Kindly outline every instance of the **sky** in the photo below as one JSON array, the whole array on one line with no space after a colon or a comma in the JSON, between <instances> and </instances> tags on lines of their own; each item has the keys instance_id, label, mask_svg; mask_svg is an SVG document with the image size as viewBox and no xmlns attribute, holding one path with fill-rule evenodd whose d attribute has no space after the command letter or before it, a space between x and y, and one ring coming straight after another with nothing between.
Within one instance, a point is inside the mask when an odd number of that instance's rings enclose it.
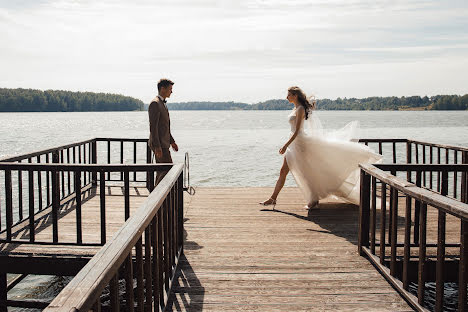
<instances>
[{"instance_id":1,"label":"sky","mask_svg":"<svg viewBox=\"0 0 468 312\"><path fill-rule=\"evenodd\" d=\"M197 101L235 101L253 103L286 96L288 86L297 85L318 98L431 95L468 93L468 1L425 0L391 1L369 0L238 0L234 1L190 0L127 1L89 0L0 0L0 87L15 88L51 89L116 93L135 97L147 103L157 94L156 82L163 77L175 81L171 102Z\"/></svg>"}]
</instances>

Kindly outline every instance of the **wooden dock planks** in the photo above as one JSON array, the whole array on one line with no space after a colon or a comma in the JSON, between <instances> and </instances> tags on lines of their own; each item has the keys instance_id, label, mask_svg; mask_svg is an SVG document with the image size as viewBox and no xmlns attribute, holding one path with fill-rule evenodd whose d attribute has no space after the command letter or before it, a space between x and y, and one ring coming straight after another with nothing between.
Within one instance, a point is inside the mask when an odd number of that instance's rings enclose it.
<instances>
[{"instance_id":1,"label":"wooden dock planks","mask_svg":"<svg viewBox=\"0 0 468 312\"><path fill-rule=\"evenodd\" d=\"M170 299L170 311L373 311L413 311L408 305L366 259L359 256L357 250L358 206L334 202L321 203L319 209L309 212L304 207L302 196L297 188L285 188L278 199L276 212L257 203L269 197L272 188L197 188L197 194L186 203L185 226L186 233L185 256L181 263L176 285Z\"/></svg>"}]
</instances>

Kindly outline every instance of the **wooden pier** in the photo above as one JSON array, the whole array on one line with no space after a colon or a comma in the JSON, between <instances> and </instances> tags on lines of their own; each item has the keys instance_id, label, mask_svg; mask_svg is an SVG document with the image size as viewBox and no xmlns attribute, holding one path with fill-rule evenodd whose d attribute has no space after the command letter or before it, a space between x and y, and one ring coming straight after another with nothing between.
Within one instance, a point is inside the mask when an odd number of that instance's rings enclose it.
<instances>
[{"instance_id":1,"label":"wooden pier","mask_svg":"<svg viewBox=\"0 0 468 312\"><path fill-rule=\"evenodd\" d=\"M468 311L466 286L468 277L468 149L400 139L360 140L393 161L384 165L362 165L361 170L361 206L323 199L317 209L305 210L302 196L297 188L284 188L275 208L261 206L257 202L269 197L272 188L196 188L196 195L183 195L184 190L191 190L186 165L151 163L151 154L144 139L104 139L100 138L25 155L0 160L0 210L4 216L0 221L0 312L7 311L7 307L40 308L46 311L361 311L429 311L425 302L427 281L436 283L435 311L442 311L446 306L444 283L451 282L460 285L455 301L459 311ZM30 299L14 300L7 295L27 274L75 276L52 302ZM157 171L167 171L166 177L154 188L154 176ZM7 274L20 274L17 278L7 281ZM410 292L409 283L416 285L417 293Z\"/></svg>"},{"instance_id":2,"label":"wooden pier","mask_svg":"<svg viewBox=\"0 0 468 312\"><path fill-rule=\"evenodd\" d=\"M274 210L258 205L259 201L270 196L273 188L197 188L196 194L186 203L185 224L186 235L184 254L169 303L169 311L414 311L379 273L367 259L358 256L357 241L359 208L354 205L328 201L320 203L319 208L308 212L304 207L303 197L297 188L285 188L278 198L278 204Z\"/></svg>"}]
</instances>

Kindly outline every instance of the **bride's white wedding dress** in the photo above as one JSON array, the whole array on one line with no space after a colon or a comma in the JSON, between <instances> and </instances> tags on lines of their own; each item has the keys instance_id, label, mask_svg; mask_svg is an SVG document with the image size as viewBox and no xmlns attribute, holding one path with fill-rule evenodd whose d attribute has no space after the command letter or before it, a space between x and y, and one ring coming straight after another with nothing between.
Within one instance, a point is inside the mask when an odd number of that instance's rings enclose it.
<instances>
[{"instance_id":1,"label":"bride's white wedding dress","mask_svg":"<svg viewBox=\"0 0 468 312\"><path fill-rule=\"evenodd\" d=\"M353 121L342 128L331 132L325 132L318 118L314 112L310 112L308 119L303 121L298 135L288 148L285 155L288 166L297 184L309 204L330 196L342 199L355 204L359 204L360 198L360 170L358 164L363 163L376 163L381 162L382 156L374 152L368 146L352 141L358 130L358 121ZM296 109L288 116L292 134L296 128ZM304 124L307 124L306 130L304 130Z\"/></svg>"}]
</instances>

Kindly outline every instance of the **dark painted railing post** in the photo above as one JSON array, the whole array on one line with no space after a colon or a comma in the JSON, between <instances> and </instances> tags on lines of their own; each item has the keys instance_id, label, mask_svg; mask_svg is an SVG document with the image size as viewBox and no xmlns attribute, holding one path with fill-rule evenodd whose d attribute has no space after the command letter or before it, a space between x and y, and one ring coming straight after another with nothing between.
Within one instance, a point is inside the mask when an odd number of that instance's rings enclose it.
<instances>
[{"instance_id":1,"label":"dark painted railing post","mask_svg":"<svg viewBox=\"0 0 468 312\"><path fill-rule=\"evenodd\" d=\"M391 206L392 223L389 229L391 233L391 239L390 241L391 247L390 272L392 276L396 277L397 253L397 240L398 218L398 191L396 188L390 187L392 196Z\"/></svg>"},{"instance_id":2,"label":"dark painted railing post","mask_svg":"<svg viewBox=\"0 0 468 312\"><path fill-rule=\"evenodd\" d=\"M468 174L467 172L463 172L462 174L461 181L461 201L465 203L468 203ZM468 152L464 151L463 153L462 151L462 163L464 164L468 164Z\"/></svg>"},{"instance_id":3,"label":"dark painted railing post","mask_svg":"<svg viewBox=\"0 0 468 312\"><path fill-rule=\"evenodd\" d=\"M53 242L58 244L58 215L60 204L60 197L59 172L57 167L56 169L52 171L52 212L53 234ZM59 156L58 151L53 151L53 163L59 163Z\"/></svg>"},{"instance_id":4,"label":"dark painted railing post","mask_svg":"<svg viewBox=\"0 0 468 312\"><path fill-rule=\"evenodd\" d=\"M380 263L383 264L385 263L385 249L386 241L385 243L386 223L386 213L387 215L386 206L387 202L386 201L386 197L387 193L386 184L382 182L381 185L381 219L380 224L381 222L380 233Z\"/></svg>"},{"instance_id":5,"label":"dark painted railing post","mask_svg":"<svg viewBox=\"0 0 468 312\"><path fill-rule=\"evenodd\" d=\"M419 219L420 217L420 226L419 230L420 234L420 241L418 257L418 302L421 306L424 302L424 297L426 277L425 265L426 263L426 236L427 214L427 204L423 203L422 202L420 214Z\"/></svg>"},{"instance_id":6,"label":"dark painted railing post","mask_svg":"<svg viewBox=\"0 0 468 312\"><path fill-rule=\"evenodd\" d=\"M408 290L409 286L409 273L410 251L411 253L410 247L411 225L411 207L412 201L411 197L407 195L406 197L405 216L405 221L404 244L404 251L403 268L402 281L404 290Z\"/></svg>"},{"instance_id":7,"label":"dark painted railing post","mask_svg":"<svg viewBox=\"0 0 468 312\"><path fill-rule=\"evenodd\" d=\"M8 283L7 278L7 274L2 272L0 272L0 312L8 312L7 303L7 287Z\"/></svg>"},{"instance_id":8,"label":"dark painted railing post","mask_svg":"<svg viewBox=\"0 0 468 312\"><path fill-rule=\"evenodd\" d=\"M406 143L406 160L407 164L411 164L412 162L412 142L408 140ZM407 171L407 181L411 182L411 171Z\"/></svg>"},{"instance_id":9,"label":"dark painted railing post","mask_svg":"<svg viewBox=\"0 0 468 312\"><path fill-rule=\"evenodd\" d=\"M97 141L95 140L93 140L91 144L92 155L91 156L91 163L93 164L97 164ZM97 186L97 171L93 171L92 174L92 186L95 187Z\"/></svg>"},{"instance_id":10,"label":"dark painted railing post","mask_svg":"<svg viewBox=\"0 0 468 312\"><path fill-rule=\"evenodd\" d=\"M144 264L145 286L145 312L152 312L152 300L153 296L152 287L152 277L151 254L151 227L150 225L145 229L144 236L144 247L145 245L144 251L145 257Z\"/></svg>"},{"instance_id":11,"label":"dark painted railing post","mask_svg":"<svg viewBox=\"0 0 468 312\"><path fill-rule=\"evenodd\" d=\"M124 200L125 204L124 205L125 215L125 219L126 221L129 217L130 219L130 189L129 184L130 180L129 175L129 171L125 171L124 174Z\"/></svg>"},{"instance_id":12,"label":"dark painted railing post","mask_svg":"<svg viewBox=\"0 0 468 312\"><path fill-rule=\"evenodd\" d=\"M28 196L29 224L29 241L34 243L35 239L35 210L34 189L34 183L33 172L31 168L29 171L28 169Z\"/></svg>"},{"instance_id":13,"label":"dark painted railing post","mask_svg":"<svg viewBox=\"0 0 468 312\"><path fill-rule=\"evenodd\" d=\"M419 244L419 235L420 217L419 219L420 212L420 208L421 204L417 199L415 202L415 211L414 230L414 234L413 238L414 240L414 244ZM421 184L422 172L420 171L416 171L416 186L421 187L422 182Z\"/></svg>"},{"instance_id":14,"label":"dark painted railing post","mask_svg":"<svg viewBox=\"0 0 468 312\"><path fill-rule=\"evenodd\" d=\"M154 187L154 182L152 184L151 181L154 181L154 175L155 174L150 171L147 171L146 187L149 189L151 184L153 186L150 188ZM149 164L151 163L151 150L149 146L147 144L146 149L146 163ZM153 189L149 190L152 191L152 190Z\"/></svg>"},{"instance_id":15,"label":"dark painted railing post","mask_svg":"<svg viewBox=\"0 0 468 312\"><path fill-rule=\"evenodd\" d=\"M468 311L467 294L468 269L468 221L462 219L461 224L460 249L459 277L459 285L458 290L459 288L458 301L458 311Z\"/></svg>"},{"instance_id":16,"label":"dark painted railing post","mask_svg":"<svg viewBox=\"0 0 468 312\"><path fill-rule=\"evenodd\" d=\"M12 202L12 187L11 170L5 170L5 188L6 210L6 223L7 235L7 239L9 242L12 238L13 215Z\"/></svg>"},{"instance_id":17,"label":"dark painted railing post","mask_svg":"<svg viewBox=\"0 0 468 312\"><path fill-rule=\"evenodd\" d=\"M375 235L376 231L376 200L377 194L376 196L377 188L377 181L375 177L371 176L371 193L370 224L370 247L371 251L375 256L375 243L376 239Z\"/></svg>"},{"instance_id":18,"label":"dark painted railing post","mask_svg":"<svg viewBox=\"0 0 468 312\"><path fill-rule=\"evenodd\" d=\"M179 246L177 246L181 249L181 253L183 252L184 240L184 212L183 191L183 175L181 174L178 179L178 208L177 206L178 211L177 215L178 219L177 224L178 222L178 228Z\"/></svg>"},{"instance_id":19,"label":"dark painted railing post","mask_svg":"<svg viewBox=\"0 0 468 312\"><path fill-rule=\"evenodd\" d=\"M360 255L364 255L362 248L365 247L369 247L369 230L370 208L370 175L361 169L360 181L361 185L360 194L360 218L359 227L358 248Z\"/></svg>"},{"instance_id":20,"label":"dark painted railing post","mask_svg":"<svg viewBox=\"0 0 468 312\"><path fill-rule=\"evenodd\" d=\"M75 193L76 211L76 220L77 240L77 244L81 244L82 242L82 212L81 208L82 204L81 195L81 172L79 171L75 171L74 174Z\"/></svg>"},{"instance_id":21,"label":"dark painted railing post","mask_svg":"<svg viewBox=\"0 0 468 312\"><path fill-rule=\"evenodd\" d=\"M105 172L101 170L100 175L100 215L101 235L101 245L104 245L106 242L106 203L105 192L106 194L105 187Z\"/></svg>"}]
</instances>

